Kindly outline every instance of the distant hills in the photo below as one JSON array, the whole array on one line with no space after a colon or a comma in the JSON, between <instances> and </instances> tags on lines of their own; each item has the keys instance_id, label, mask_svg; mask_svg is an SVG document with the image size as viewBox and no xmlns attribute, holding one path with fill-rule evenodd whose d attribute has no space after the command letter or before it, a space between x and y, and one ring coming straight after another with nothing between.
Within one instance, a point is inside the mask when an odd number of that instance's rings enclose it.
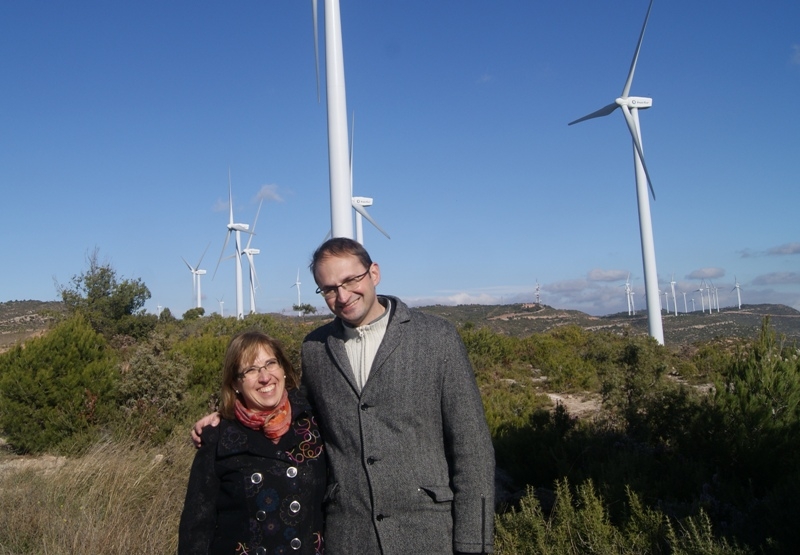
<instances>
[{"instance_id":1,"label":"distant hills","mask_svg":"<svg viewBox=\"0 0 800 555\"><path fill-rule=\"evenodd\" d=\"M514 336L525 336L550 330L556 327L571 324L590 330L604 330L617 333L647 334L647 313L641 310L634 316L621 313L598 317L574 310L564 310L537 304L513 304L509 305L439 305L419 307L422 311L440 316L459 326L470 322L479 327L486 326L496 332ZM672 313L662 315L666 345L684 345L716 338L737 337L755 337L765 316L769 316L771 325L788 340L800 344L800 312L785 305L760 304L742 306L741 310L729 307L710 313L697 311L676 316ZM42 333L54 315L64 311L63 303L55 301L46 302L28 300L0 302L0 353L20 340ZM316 316L311 319L323 321L328 318ZM288 317L275 314L280 318Z\"/></svg>"},{"instance_id":2,"label":"distant hills","mask_svg":"<svg viewBox=\"0 0 800 555\"><path fill-rule=\"evenodd\" d=\"M487 326L496 332L514 336L523 336L547 331L556 327L571 324L590 330L603 330L620 333L648 334L647 313L639 310L635 316L620 313L599 317L589 315L580 311L556 309L547 305L527 304L508 305L469 305L449 306L439 305L419 308L423 311L443 317L458 325L471 322L477 326ZM757 305L742 305L741 310L729 307L711 313L701 312L661 314L666 344L688 344L720 337L754 337L760 328L764 317L769 315L771 324L778 333L785 335L788 340L800 343L800 312L786 305L761 304Z\"/></svg>"}]
</instances>

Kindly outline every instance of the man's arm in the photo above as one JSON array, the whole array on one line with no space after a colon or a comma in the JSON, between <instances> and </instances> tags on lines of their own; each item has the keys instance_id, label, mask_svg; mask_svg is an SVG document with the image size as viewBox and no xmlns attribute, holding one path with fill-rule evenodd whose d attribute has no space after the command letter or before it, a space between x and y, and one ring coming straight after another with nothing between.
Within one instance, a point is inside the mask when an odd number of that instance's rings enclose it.
<instances>
[{"instance_id":1,"label":"man's arm","mask_svg":"<svg viewBox=\"0 0 800 555\"><path fill-rule=\"evenodd\" d=\"M200 448L202 445L202 438L203 428L207 426L211 426L215 427L219 425L220 421L220 416L218 412L214 412L203 417L195 423L191 431L191 438L196 448Z\"/></svg>"},{"instance_id":2,"label":"man's arm","mask_svg":"<svg viewBox=\"0 0 800 555\"><path fill-rule=\"evenodd\" d=\"M209 443L196 452L191 470L183 509L179 525L179 534L178 555L207 555L215 529L217 511L216 507L220 484L215 472L215 457L218 434L215 430L207 429L206 434Z\"/></svg>"}]
</instances>

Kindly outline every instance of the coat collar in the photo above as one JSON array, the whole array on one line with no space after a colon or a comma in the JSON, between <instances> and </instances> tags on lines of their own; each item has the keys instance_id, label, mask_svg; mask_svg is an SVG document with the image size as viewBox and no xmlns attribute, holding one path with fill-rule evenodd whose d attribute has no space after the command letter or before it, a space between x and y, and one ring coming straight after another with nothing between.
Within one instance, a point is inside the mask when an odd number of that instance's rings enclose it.
<instances>
[{"instance_id":1,"label":"coat collar","mask_svg":"<svg viewBox=\"0 0 800 555\"><path fill-rule=\"evenodd\" d=\"M412 319L412 311L398 297L388 296L378 296L390 302L391 310L389 317L389 322L383 340L376 353L370 373L370 379L380 374L380 369L395 349L401 344L405 329L404 324ZM332 361L357 395L358 390L344 344L345 335L343 322L337 316L331 324L332 331L327 339L327 344ZM362 393L368 389L370 380L367 380Z\"/></svg>"}]
</instances>

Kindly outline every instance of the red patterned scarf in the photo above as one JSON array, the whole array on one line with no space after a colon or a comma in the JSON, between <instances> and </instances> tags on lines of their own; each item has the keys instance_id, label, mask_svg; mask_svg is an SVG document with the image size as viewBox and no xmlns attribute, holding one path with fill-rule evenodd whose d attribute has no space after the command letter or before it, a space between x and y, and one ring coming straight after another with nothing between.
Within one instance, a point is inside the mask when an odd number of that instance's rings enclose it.
<instances>
[{"instance_id":1,"label":"red patterned scarf","mask_svg":"<svg viewBox=\"0 0 800 555\"><path fill-rule=\"evenodd\" d=\"M256 430L262 430L265 436L270 439L273 443L277 444L281 437L289 430L291 423L291 406L288 399L288 392L284 390L283 396L275 408L270 411L253 411L247 408L237 398L235 402L235 414L239 422L249 428Z\"/></svg>"}]
</instances>

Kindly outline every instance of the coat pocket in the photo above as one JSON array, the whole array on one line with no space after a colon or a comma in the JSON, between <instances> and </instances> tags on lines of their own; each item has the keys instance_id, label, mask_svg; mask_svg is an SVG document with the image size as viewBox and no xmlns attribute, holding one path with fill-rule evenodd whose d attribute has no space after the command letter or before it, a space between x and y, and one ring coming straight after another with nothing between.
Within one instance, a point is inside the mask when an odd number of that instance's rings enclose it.
<instances>
[{"instance_id":1,"label":"coat pocket","mask_svg":"<svg viewBox=\"0 0 800 555\"><path fill-rule=\"evenodd\" d=\"M449 502L453 501L453 493L450 487L446 486L420 486L420 491L429 496L433 501L438 503L445 502Z\"/></svg>"}]
</instances>

